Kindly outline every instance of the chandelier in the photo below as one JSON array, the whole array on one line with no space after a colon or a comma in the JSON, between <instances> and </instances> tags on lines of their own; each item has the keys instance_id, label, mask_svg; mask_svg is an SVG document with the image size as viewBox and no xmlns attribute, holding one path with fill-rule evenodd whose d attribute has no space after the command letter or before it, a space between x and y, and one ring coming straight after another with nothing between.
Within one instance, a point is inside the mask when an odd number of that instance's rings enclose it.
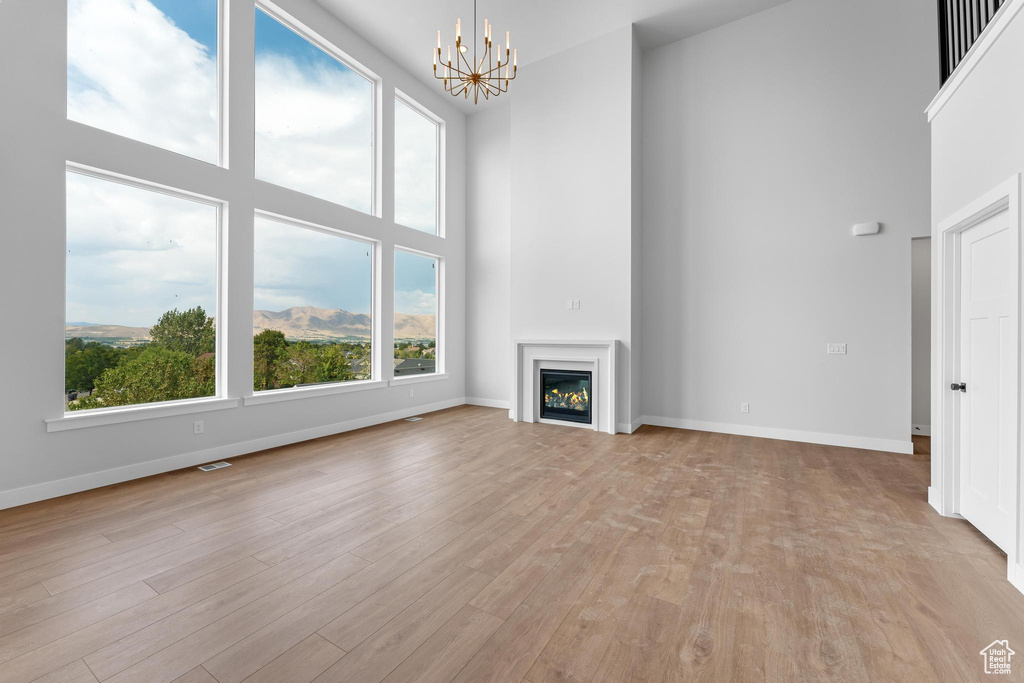
<instances>
[{"instance_id":1,"label":"chandelier","mask_svg":"<svg viewBox=\"0 0 1024 683\"><path fill-rule=\"evenodd\" d=\"M481 93L486 100L506 92L510 81L515 79L517 70L517 50L510 49L509 31L506 31L504 52L500 43L494 48L491 36L493 27L485 18L483 24L484 37L483 44L483 55L478 57L476 29L476 0L474 0L474 28L472 61L467 56L470 49L462 42L461 19L456 20L456 56L453 64L451 44L447 50L447 61L441 63L441 73L438 75L438 62L442 60L441 31L437 30L437 42L433 66L435 79L442 80L445 91L456 97L461 96L467 99L472 91L474 104L478 103Z\"/></svg>"}]
</instances>

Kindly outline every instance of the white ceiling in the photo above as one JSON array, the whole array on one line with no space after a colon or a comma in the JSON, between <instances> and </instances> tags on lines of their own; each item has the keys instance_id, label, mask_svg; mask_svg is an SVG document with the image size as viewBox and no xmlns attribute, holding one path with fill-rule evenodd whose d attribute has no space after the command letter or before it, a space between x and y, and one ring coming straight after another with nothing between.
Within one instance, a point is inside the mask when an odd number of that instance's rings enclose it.
<instances>
[{"instance_id":1,"label":"white ceiling","mask_svg":"<svg viewBox=\"0 0 1024 683\"><path fill-rule=\"evenodd\" d=\"M633 23L637 25L637 33L642 49L646 50L673 42L784 3L789 0L478 0L478 24L486 18L494 25L495 42L504 41L504 31L511 31L511 46L518 48L520 67ZM436 45L436 31L441 28L443 45L454 42L454 20L461 16L464 35L471 36L473 0L316 0L349 27L358 32L407 70L434 86L431 51ZM456 103L467 113L486 105L460 99ZM515 94L512 89L503 99Z\"/></svg>"}]
</instances>

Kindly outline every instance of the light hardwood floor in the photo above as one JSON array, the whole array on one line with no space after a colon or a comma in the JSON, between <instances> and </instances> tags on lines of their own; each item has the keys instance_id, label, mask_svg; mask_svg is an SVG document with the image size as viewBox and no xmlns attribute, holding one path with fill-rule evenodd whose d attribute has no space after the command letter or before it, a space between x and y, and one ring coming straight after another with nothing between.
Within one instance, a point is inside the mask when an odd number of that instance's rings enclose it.
<instances>
[{"instance_id":1,"label":"light hardwood floor","mask_svg":"<svg viewBox=\"0 0 1024 683\"><path fill-rule=\"evenodd\" d=\"M190 469L0 512L0 680L156 682L499 681L943 681L984 679L980 649L998 637L1024 653L1024 598L1005 581L1005 556L964 522L940 517L925 503L928 458L649 427L616 437L571 428L510 423L504 411L464 407L239 458L227 469L206 473Z\"/></svg>"}]
</instances>

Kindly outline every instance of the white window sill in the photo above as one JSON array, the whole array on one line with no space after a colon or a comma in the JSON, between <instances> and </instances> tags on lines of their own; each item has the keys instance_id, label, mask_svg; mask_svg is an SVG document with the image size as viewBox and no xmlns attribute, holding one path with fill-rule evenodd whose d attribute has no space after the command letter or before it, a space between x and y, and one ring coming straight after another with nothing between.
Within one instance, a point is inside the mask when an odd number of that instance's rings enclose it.
<instances>
[{"instance_id":1,"label":"white window sill","mask_svg":"<svg viewBox=\"0 0 1024 683\"><path fill-rule=\"evenodd\" d=\"M246 406L333 395L382 388L388 385L384 380L368 380L316 386L271 390L244 397L243 401Z\"/></svg>"},{"instance_id":2,"label":"white window sill","mask_svg":"<svg viewBox=\"0 0 1024 683\"><path fill-rule=\"evenodd\" d=\"M412 375L395 378L390 380L390 386L399 386L407 384L414 384L424 382L444 380L449 378L449 373L429 373L431 374Z\"/></svg>"},{"instance_id":3,"label":"white window sill","mask_svg":"<svg viewBox=\"0 0 1024 683\"><path fill-rule=\"evenodd\" d=\"M142 405L68 412L61 417L45 420L47 433L165 417L235 408L240 405L240 398L208 398L173 402L146 404Z\"/></svg>"}]
</instances>

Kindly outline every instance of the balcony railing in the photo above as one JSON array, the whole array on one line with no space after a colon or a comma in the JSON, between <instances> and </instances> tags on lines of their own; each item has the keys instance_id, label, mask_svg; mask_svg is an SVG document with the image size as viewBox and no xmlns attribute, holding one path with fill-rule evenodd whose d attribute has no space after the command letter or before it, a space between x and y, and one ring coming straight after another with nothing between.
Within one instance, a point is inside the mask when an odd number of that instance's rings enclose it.
<instances>
[{"instance_id":1,"label":"balcony railing","mask_svg":"<svg viewBox=\"0 0 1024 683\"><path fill-rule=\"evenodd\" d=\"M952 74L989 23L1007 0L938 0L939 41L941 80L943 85Z\"/></svg>"}]
</instances>

